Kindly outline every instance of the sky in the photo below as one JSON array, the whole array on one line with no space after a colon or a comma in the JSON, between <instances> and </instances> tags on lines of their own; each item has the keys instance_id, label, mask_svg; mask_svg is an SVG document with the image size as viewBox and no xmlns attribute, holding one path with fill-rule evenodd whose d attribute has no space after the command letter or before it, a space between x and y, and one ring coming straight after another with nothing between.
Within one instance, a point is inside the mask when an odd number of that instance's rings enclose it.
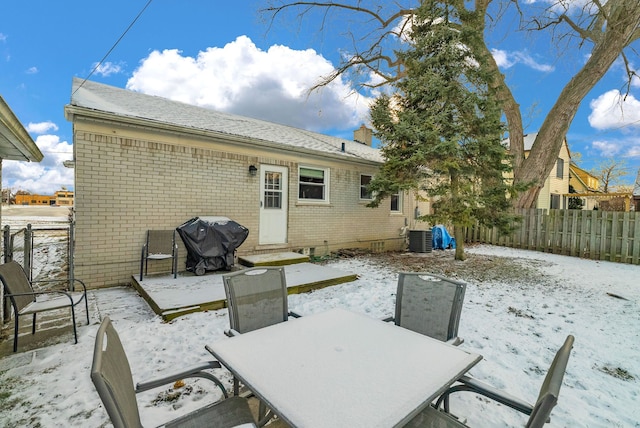
<instances>
[{"instance_id":1,"label":"sky","mask_svg":"<svg viewBox=\"0 0 640 428\"><path fill-rule=\"evenodd\" d=\"M368 121L368 106L379 91L360 89L345 77L316 92L307 91L323 76L330 75L353 46L348 31L362 31L368 23L357 19L344 20L334 15L311 14L299 22L294 14L285 14L272 23L259 10L267 6L267 0L250 0L239 2L214 2L202 0L116 0L90 3L74 0L59 2L34 0L4 3L0 17L0 92L45 156L41 163L3 161L2 187L49 195L62 188L73 189L73 170L63 166L63 161L72 159L72 125L64 118L64 106L70 102L72 77L77 77L231 113L272 121L352 140L353 131ZM640 168L640 79L636 79L622 105L618 102L625 78L622 62L618 61L604 78L585 98L567 135L571 154L580 153L579 166L590 171L604 160L613 159L624 163L625 182L632 185ZM526 132L536 132L563 87L587 58L588 52L557 46L544 36L512 31L514 18L506 14L489 37L490 47L522 108ZM531 0L526 7L546 7L545 1ZM374 83L375 78L365 74L357 78ZM636 66L640 59L630 55L630 66Z\"/></svg>"},{"instance_id":2,"label":"sky","mask_svg":"<svg viewBox=\"0 0 640 428\"><path fill-rule=\"evenodd\" d=\"M551 427L636 427L640 418L640 396L638 392L640 342L636 340L640 329L638 306L640 302L639 266L500 247L482 245L465 248L469 260L441 268L450 269L446 275L467 282L458 335L464 339L460 348L484 357L468 374L530 403L535 400L554 355L569 334L576 337L557 405L551 413ZM104 426L109 420L89 377L95 335L102 318L109 316L123 343L135 382L153 379L210 358L203 345L222 340L234 340L223 334L229 327L228 311L224 309L192 313L165 323L131 287L113 287L89 292L91 324L87 326L84 309L79 310L78 345L72 345L72 331L48 346L18 352L0 359L0 395L10 399L10 404L0 414L0 427L38 426L42 428ZM393 315L398 269L387 257L361 257L330 260L328 267L359 275L357 280L301 294L288 295L289 309L304 317L334 308L344 308L379 320ZM186 384L193 389L191 394L182 394L174 403L156 399L175 393L169 385L137 396L143 426L155 426L219 399L221 394L212 383L187 378ZM475 427L523 427L527 416L487 400L482 400L470 393L456 393L451 398L451 410ZM59 268L54 261L65 258L48 250L65 246L41 245L35 254L34 277L46 277ZM209 275L197 276L187 273L174 278L167 274L163 284L193 290L194 281L222 288L222 281L217 282ZM400 255L413 260L448 258L453 262L452 250L436 250L431 253ZM475 257L485 257L497 265L479 263L487 270L468 276L472 269L459 266ZM385 389L375 384L376 392L366 386L332 385L331 391L348 387L353 393L363 397ZM3 216L3 222L21 221L36 224L52 224L56 218L13 218ZM225 368L213 371L231 390L232 376ZM306 396L303 385L297 385L301 397ZM208 302L211 296L205 290L202 298ZM523 271L518 278L511 272Z\"/></svg>"}]
</instances>

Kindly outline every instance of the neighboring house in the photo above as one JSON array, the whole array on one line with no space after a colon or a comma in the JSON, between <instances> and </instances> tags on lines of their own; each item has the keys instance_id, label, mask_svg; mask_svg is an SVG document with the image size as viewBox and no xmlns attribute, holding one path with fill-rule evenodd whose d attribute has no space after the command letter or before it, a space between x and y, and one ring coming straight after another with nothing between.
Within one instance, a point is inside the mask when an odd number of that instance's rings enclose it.
<instances>
[{"instance_id":1,"label":"neighboring house","mask_svg":"<svg viewBox=\"0 0 640 428\"><path fill-rule=\"evenodd\" d=\"M582 210L592 210L598 207L598 195L602 195L599 191L599 181L597 177L582 169L573 163L569 164L569 172L570 174L569 183L575 193L566 195L568 197L579 197L583 202Z\"/></svg>"},{"instance_id":2,"label":"neighboring house","mask_svg":"<svg viewBox=\"0 0 640 428\"><path fill-rule=\"evenodd\" d=\"M565 138L561 147L554 167L545 181L544 185L540 191L537 199L536 208L541 209L564 209L568 208L568 200L566 195L569 193L569 167L571 160L569 148ZM524 141L525 157L529 156L530 151L537 136L537 132L524 135ZM508 138L504 143L506 147L510 146Z\"/></svg>"},{"instance_id":3,"label":"neighboring house","mask_svg":"<svg viewBox=\"0 0 640 428\"><path fill-rule=\"evenodd\" d=\"M413 213L429 209L417 206L412 196L398 194L374 210L365 206L372 199L365 187L383 162L380 151L370 146L372 138L361 127L353 138L367 143L346 140L291 127L211 110L74 78L71 102L65 109L66 118L73 123L74 134L75 202L75 225L74 276L85 279L92 288L127 283L139 269L140 253L147 229L173 229L195 216L225 216L248 228L249 236L238 250L239 255L268 252L294 251L322 255L337 249L358 247L379 251L404 248L407 228L418 228ZM184 270L185 250L180 241L179 267Z\"/></svg>"},{"instance_id":4,"label":"neighboring house","mask_svg":"<svg viewBox=\"0 0 640 428\"><path fill-rule=\"evenodd\" d=\"M47 206L51 205L64 206L73 206L73 191L62 190L61 191L57 191L52 195L26 194L15 194L15 204L20 205L43 205Z\"/></svg>"},{"instance_id":5,"label":"neighboring house","mask_svg":"<svg viewBox=\"0 0 640 428\"><path fill-rule=\"evenodd\" d=\"M39 162L43 159L43 155L33 140L9 107L3 98L0 95L0 175L1 177L2 160L14 160L32 162ZM4 288L0 286L0 321L4 320Z\"/></svg>"}]
</instances>

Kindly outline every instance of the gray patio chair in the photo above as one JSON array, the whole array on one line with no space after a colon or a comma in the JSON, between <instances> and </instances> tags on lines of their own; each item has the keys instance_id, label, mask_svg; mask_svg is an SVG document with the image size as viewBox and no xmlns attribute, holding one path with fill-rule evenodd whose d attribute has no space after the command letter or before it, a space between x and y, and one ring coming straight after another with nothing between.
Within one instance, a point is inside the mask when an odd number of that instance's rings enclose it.
<instances>
[{"instance_id":1,"label":"gray patio chair","mask_svg":"<svg viewBox=\"0 0 640 428\"><path fill-rule=\"evenodd\" d=\"M226 390L220 381L212 374L203 370L220 367L219 361L209 361L163 377L155 380L134 385L127 357L118 335L109 318L105 316L97 332L91 371L91 379L115 428L142 427L135 394L190 377L201 377L213 381L223 392L225 399L201 408L162 425L164 427L196 427L213 426L222 428L248 424L255 427L255 422L246 399L238 397L227 398Z\"/></svg>"},{"instance_id":2,"label":"gray patio chair","mask_svg":"<svg viewBox=\"0 0 640 428\"><path fill-rule=\"evenodd\" d=\"M177 270L178 248L175 237L175 230L148 230L146 236L146 241L142 248L140 267L140 281L143 281L143 271L146 276L149 260L153 261L166 260L171 259L171 273L177 278Z\"/></svg>"},{"instance_id":3,"label":"gray patio chair","mask_svg":"<svg viewBox=\"0 0 640 428\"><path fill-rule=\"evenodd\" d=\"M460 384L452 387L439 398L434 407L429 406L410 422L406 427L416 428L421 427L427 428L432 427L444 428L451 427L467 427L450 413L449 409L445 407L444 411L440 410L440 406L450 394L461 391L468 391L485 396L497 402L530 416L525 424L525 428L542 428L550 419L550 415L557 402L570 354L574 341L574 336L568 335L562 347L558 350L541 387L536 403L532 405L518 398L468 376L463 376L460 380Z\"/></svg>"},{"instance_id":4,"label":"gray patio chair","mask_svg":"<svg viewBox=\"0 0 640 428\"><path fill-rule=\"evenodd\" d=\"M255 267L228 274L223 275L223 280L227 301L230 324L230 329L224 333L231 337L282 322L287 321L289 316L296 317L301 316L288 310L288 294L284 267L278 267ZM272 416L261 401L259 408L259 425L263 427ZM234 377L234 395L238 395L240 387L238 379Z\"/></svg>"},{"instance_id":5,"label":"gray patio chair","mask_svg":"<svg viewBox=\"0 0 640 428\"><path fill-rule=\"evenodd\" d=\"M225 332L228 336L232 336L286 321L289 316L299 317L299 315L288 310L287 289L284 267L254 267L228 274L222 275L226 296L230 322L230 329Z\"/></svg>"},{"instance_id":6,"label":"gray patio chair","mask_svg":"<svg viewBox=\"0 0 640 428\"><path fill-rule=\"evenodd\" d=\"M464 341L458 335L458 328L467 284L430 273L408 272L400 272L398 280L395 308L395 316L387 318L384 321L392 321L397 325L425 335L457 346Z\"/></svg>"},{"instance_id":7,"label":"gray patio chair","mask_svg":"<svg viewBox=\"0 0 640 428\"><path fill-rule=\"evenodd\" d=\"M85 284L80 279L74 279L73 283L81 284L82 292L74 292L56 289L49 289L35 290L32 284L69 284L69 280L65 279L30 282L22 266L14 261L0 265L0 278L5 290L5 298L9 298L13 309L14 317L14 337L13 352L17 352L18 343L19 321L20 317L32 315L32 334L36 333L36 314L43 312L68 308L70 309L73 327L75 343L78 343L75 311L75 307L84 301L87 318L87 324L89 324L89 315Z\"/></svg>"}]
</instances>

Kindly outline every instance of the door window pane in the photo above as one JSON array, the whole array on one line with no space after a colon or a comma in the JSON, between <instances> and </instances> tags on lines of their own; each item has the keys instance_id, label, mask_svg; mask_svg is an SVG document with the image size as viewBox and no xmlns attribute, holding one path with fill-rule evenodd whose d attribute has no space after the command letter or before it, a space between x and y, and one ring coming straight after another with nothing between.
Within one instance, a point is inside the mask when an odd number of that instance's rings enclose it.
<instances>
[{"instance_id":1,"label":"door window pane","mask_svg":"<svg viewBox=\"0 0 640 428\"><path fill-rule=\"evenodd\" d=\"M264 209L282 209L282 188L281 184L282 174L277 172L265 172L264 193Z\"/></svg>"}]
</instances>

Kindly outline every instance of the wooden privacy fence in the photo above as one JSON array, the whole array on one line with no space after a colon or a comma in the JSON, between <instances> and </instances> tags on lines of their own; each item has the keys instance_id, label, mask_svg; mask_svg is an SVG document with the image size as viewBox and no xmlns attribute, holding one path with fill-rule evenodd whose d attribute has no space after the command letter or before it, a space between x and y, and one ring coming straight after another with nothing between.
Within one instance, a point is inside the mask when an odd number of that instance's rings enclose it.
<instances>
[{"instance_id":1,"label":"wooden privacy fence","mask_svg":"<svg viewBox=\"0 0 640 428\"><path fill-rule=\"evenodd\" d=\"M516 212L522 219L521 223L515 225L515 231L508 236L500 236L496 229L479 226L468 227L466 231L466 241L472 243L484 243L599 260L633 264L640 264L640 212L624 212L545 209L533 209L531 210L520 210Z\"/></svg>"}]
</instances>

